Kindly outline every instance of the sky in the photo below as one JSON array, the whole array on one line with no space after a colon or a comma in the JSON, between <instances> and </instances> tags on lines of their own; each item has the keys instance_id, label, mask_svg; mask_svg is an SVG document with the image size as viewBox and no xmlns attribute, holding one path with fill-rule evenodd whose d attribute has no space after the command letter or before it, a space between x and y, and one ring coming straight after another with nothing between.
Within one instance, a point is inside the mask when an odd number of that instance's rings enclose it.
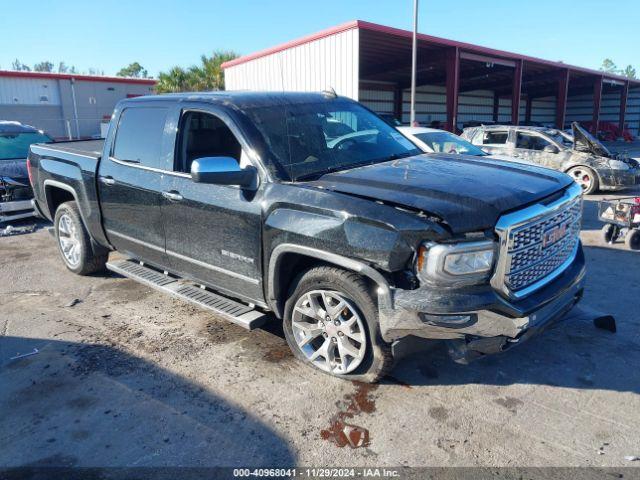
<instances>
[{"instance_id":1,"label":"sky","mask_svg":"<svg viewBox=\"0 0 640 480\"><path fill-rule=\"evenodd\" d=\"M9 69L16 58L28 65L47 60L74 65L81 72L93 67L112 76L122 67L137 60L154 76L176 65L186 67L198 63L201 55L220 49L247 54L352 20L359 19L405 29L412 29L413 0L278 0L266 1L244 0L100 0L0 0L0 69ZM630 64L640 70L640 52L638 34L640 22L640 0L599 1L595 0L420 0L419 32L591 68L599 68L604 58L611 57L620 68Z\"/></svg>"}]
</instances>

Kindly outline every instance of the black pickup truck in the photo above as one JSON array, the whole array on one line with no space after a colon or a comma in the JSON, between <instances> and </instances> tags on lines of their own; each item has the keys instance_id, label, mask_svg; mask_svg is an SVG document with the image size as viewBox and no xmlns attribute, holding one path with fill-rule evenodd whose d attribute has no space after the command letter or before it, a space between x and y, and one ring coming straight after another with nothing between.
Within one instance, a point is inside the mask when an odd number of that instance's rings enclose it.
<instances>
[{"instance_id":1,"label":"black pickup truck","mask_svg":"<svg viewBox=\"0 0 640 480\"><path fill-rule=\"evenodd\" d=\"M480 158L443 154L423 154L396 130L357 102L330 94L222 92L143 97L122 101L116 107L106 140L31 146L29 160L37 211L53 221L61 257L69 270L84 275L106 268L207 308L249 329L280 318L289 345L297 358L329 374L374 382L391 369L395 344L408 336L447 340L453 359L462 362L508 349L557 321L582 297L585 260L579 238L582 202L580 187L565 174L542 168ZM108 254L117 249L129 258L108 262Z\"/></svg>"}]
</instances>

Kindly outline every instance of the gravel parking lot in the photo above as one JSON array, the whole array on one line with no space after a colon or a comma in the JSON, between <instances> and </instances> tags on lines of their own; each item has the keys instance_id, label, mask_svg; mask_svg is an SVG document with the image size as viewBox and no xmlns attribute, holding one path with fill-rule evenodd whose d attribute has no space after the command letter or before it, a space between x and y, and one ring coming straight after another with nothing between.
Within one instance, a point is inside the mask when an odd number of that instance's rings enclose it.
<instances>
[{"instance_id":1,"label":"gravel parking lot","mask_svg":"<svg viewBox=\"0 0 640 480\"><path fill-rule=\"evenodd\" d=\"M562 324L515 350L468 366L455 365L440 346L422 345L422 351L401 359L389 378L376 387L332 379L295 362L277 327L250 332L115 274L77 277L66 270L45 227L32 233L0 237L0 467L31 465L84 466L270 466L632 466L626 456L640 455L640 253L627 251L621 243L611 246L601 243L594 196L586 200L583 237L588 264L588 278L584 301ZM344 423L367 430L368 440L360 449L337 445L335 430ZM617 334L594 328L592 321L600 312L616 316Z\"/></svg>"}]
</instances>

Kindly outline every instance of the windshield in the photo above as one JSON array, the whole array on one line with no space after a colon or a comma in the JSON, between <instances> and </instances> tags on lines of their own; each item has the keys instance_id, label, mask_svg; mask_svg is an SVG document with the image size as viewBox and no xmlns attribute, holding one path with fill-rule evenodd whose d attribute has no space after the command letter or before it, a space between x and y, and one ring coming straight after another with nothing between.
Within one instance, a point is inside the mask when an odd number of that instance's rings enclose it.
<instances>
[{"instance_id":1,"label":"windshield","mask_svg":"<svg viewBox=\"0 0 640 480\"><path fill-rule=\"evenodd\" d=\"M484 151L465 140L455 135L448 132L430 132L426 133L417 133L414 136L423 142L435 152L439 153L462 154L476 156L484 156L488 155Z\"/></svg>"},{"instance_id":2,"label":"windshield","mask_svg":"<svg viewBox=\"0 0 640 480\"><path fill-rule=\"evenodd\" d=\"M422 152L400 133L374 114L355 102L342 100L333 101L250 108L244 110L259 130L273 156L274 166L267 162L267 166L278 177L284 180L305 180L320 176L325 173L416 155Z\"/></svg>"},{"instance_id":3,"label":"windshield","mask_svg":"<svg viewBox=\"0 0 640 480\"><path fill-rule=\"evenodd\" d=\"M44 134L35 132L33 133L0 133L0 160L28 158L29 146L34 143L41 143L52 142L51 138Z\"/></svg>"},{"instance_id":4,"label":"windshield","mask_svg":"<svg viewBox=\"0 0 640 480\"><path fill-rule=\"evenodd\" d=\"M545 133L550 137L557 143L566 147L573 147L573 137L569 135L565 132L558 130L547 130Z\"/></svg>"}]
</instances>

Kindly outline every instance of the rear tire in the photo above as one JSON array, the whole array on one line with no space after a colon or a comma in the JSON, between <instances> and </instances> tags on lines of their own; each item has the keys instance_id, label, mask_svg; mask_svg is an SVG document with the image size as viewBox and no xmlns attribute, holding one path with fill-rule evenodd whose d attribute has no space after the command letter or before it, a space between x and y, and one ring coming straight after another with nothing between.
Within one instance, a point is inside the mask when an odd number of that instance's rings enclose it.
<instances>
[{"instance_id":1,"label":"rear tire","mask_svg":"<svg viewBox=\"0 0 640 480\"><path fill-rule=\"evenodd\" d=\"M616 231L616 227L611 224L605 224L601 230L601 236L604 242L608 244L611 244L615 242L617 238Z\"/></svg>"},{"instance_id":2,"label":"rear tire","mask_svg":"<svg viewBox=\"0 0 640 480\"><path fill-rule=\"evenodd\" d=\"M60 205L56 211L54 222L55 235L61 257L66 267L71 271L79 275L86 275L104 270L108 257L108 253L97 254L93 248L89 234L84 225L76 201L70 201Z\"/></svg>"},{"instance_id":3,"label":"rear tire","mask_svg":"<svg viewBox=\"0 0 640 480\"><path fill-rule=\"evenodd\" d=\"M631 250L640 250L640 229L632 229L627 232L625 239L625 243L627 247Z\"/></svg>"},{"instance_id":4,"label":"rear tire","mask_svg":"<svg viewBox=\"0 0 640 480\"><path fill-rule=\"evenodd\" d=\"M597 174L590 168L582 166L576 166L569 169L567 173L577 184L581 186L584 195L589 195L595 193L599 188L599 180Z\"/></svg>"},{"instance_id":5,"label":"rear tire","mask_svg":"<svg viewBox=\"0 0 640 480\"><path fill-rule=\"evenodd\" d=\"M384 342L380 334L376 304L364 279L355 273L328 266L321 266L310 269L297 277L290 290L284 313L283 328L287 342L296 358L314 368L336 377L370 383L377 382L391 370L393 363L390 344Z\"/></svg>"}]
</instances>

